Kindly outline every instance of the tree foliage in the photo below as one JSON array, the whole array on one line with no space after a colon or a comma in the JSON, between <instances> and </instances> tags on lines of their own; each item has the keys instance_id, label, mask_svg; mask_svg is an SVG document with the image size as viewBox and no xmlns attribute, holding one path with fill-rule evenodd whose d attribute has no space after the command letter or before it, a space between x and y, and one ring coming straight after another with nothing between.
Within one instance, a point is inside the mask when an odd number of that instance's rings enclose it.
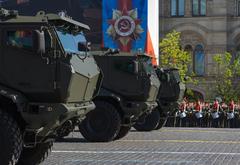
<instances>
[{"instance_id":1,"label":"tree foliage","mask_svg":"<svg viewBox=\"0 0 240 165\"><path fill-rule=\"evenodd\" d=\"M161 67L166 68L175 68L179 69L180 76L182 81L185 82L185 78L188 72L188 68L189 64L191 61L191 56L188 52L181 49L180 41L180 37L181 33L174 30L166 35L166 37L161 40L160 45L160 52L161 54L160 59L160 63ZM188 81L192 81L191 75L189 78L188 76Z\"/></svg>"},{"instance_id":2,"label":"tree foliage","mask_svg":"<svg viewBox=\"0 0 240 165\"><path fill-rule=\"evenodd\" d=\"M240 56L235 57L233 58L231 54L227 52L224 54L218 54L213 57L213 59L217 65L217 73L215 78L216 82L216 94L221 97L222 97L224 101L228 102L232 99L236 101L239 99L240 95L240 84L236 82L240 74Z\"/></svg>"}]
</instances>

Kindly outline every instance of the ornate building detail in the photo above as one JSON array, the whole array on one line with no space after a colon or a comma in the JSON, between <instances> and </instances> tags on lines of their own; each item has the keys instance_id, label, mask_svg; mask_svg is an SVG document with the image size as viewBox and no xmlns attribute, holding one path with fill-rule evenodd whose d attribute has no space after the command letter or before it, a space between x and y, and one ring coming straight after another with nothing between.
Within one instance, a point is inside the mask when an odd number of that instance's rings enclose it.
<instances>
[{"instance_id":1,"label":"ornate building detail","mask_svg":"<svg viewBox=\"0 0 240 165\"><path fill-rule=\"evenodd\" d=\"M190 70L201 73L202 77L198 77L201 83L196 86L193 84L188 84L188 87L198 92L202 93L205 99L211 99L215 97L214 88L214 77L216 74L216 66L213 60L214 55L223 53L227 51L231 52L233 55L240 54L240 20L238 2L239 1L233 0L185 0L185 12L183 17L171 17L171 8L170 0L160 0L160 4L164 4L160 7L160 11L165 11L160 14L160 36L164 37L165 34L173 30L181 31L182 48L190 52L191 52L193 61L191 66L189 66ZM192 10L196 10L195 12L198 16L194 15L194 11ZM200 58L196 59L194 55L196 55ZM199 1L205 2L204 4L199 3ZM195 5L192 5L194 1ZM199 66L200 70L197 70ZM196 50L197 46L199 48ZM195 6L195 9L192 7Z\"/></svg>"}]
</instances>

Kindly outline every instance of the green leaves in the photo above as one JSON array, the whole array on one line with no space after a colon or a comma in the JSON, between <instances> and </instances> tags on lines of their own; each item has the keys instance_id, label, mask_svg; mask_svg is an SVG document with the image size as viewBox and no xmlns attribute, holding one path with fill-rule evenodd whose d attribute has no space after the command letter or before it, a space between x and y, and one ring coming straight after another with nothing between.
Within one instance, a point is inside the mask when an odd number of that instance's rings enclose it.
<instances>
[{"instance_id":1,"label":"green leaves","mask_svg":"<svg viewBox=\"0 0 240 165\"><path fill-rule=\"evenodd\" d=\"M226 52L225 54L218 54L213 57L214 62L217 64L217 73L215 77L216 81L216 94L222 97L225 101L229 102L233 98L236 102L240 96L240 85L239 83L235 83L236 78L240 76L240 61L239 56L235 57L233 57L230 53Z\"/></svg>"},{"instance_id":2,"label":"green leaves","mask_svg":"<svg viewBox=\"0 0 240 165\"><path fill-rule=\"evenodd\" d=\"M160 43L160 54L161 52L160 59L161 67L168 68L175 68L179 69L180 76L182 81L185 82L184 78L186 75L188 71L188 66L191 61L191 55L187 52L181 49L180 42L180 37L181 33L174 30L173 32L167 34L165 38L164 37ZM188 81L192 81L192 79L193 78L189 77Z\"/></svg>"}]
</instances>

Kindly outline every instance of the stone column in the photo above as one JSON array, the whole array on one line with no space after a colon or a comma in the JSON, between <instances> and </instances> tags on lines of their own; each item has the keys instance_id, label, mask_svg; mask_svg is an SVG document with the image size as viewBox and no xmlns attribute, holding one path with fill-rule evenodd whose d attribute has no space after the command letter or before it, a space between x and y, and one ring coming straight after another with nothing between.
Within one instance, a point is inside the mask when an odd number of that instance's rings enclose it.
<instances>
[{"instance_id":1,"label":"stone column","mask_svg":"<svg viewBox=\"0 0 240 165\"><path fill-rule=\"evenodd\" d=\"M191 17L192 15L192 0L185 0L185 17Z\"/></svg>"}]
</instances>

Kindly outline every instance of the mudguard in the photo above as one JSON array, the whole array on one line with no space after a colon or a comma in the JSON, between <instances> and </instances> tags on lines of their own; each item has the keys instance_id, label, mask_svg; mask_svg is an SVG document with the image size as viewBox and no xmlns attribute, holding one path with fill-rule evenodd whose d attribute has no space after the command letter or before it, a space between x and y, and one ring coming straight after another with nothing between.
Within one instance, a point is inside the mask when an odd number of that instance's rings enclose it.
<instances>
[{"instance_id":1,"label":"mudguard","mask_svg":"<svg viewBox=\"0 0 240 165\"><path fill-rule=\"evenodd\" d=\"M115 92L112 92L109 90L103 87L101 87L101 91L100 89L98 96L94 99L98 100L96 99L110 97L116 101L119 102L121 102L121 97L115 94L113 93Z\"/></svg>"},{"instance_id":2,"label":"mudguard","mask_svg":"<svg viewBox=\"0 0 240 165\"><path fill-rule=\"evenodd\" d=\"M12 102L16 104L17 108L17 109L19 112L23 111L24 106L27 101L27 100L21 93L7 87L0 85L0 96L4 96L2 97L7 98L11 100L12 100Z\"/></svg>"}]
</instances>

